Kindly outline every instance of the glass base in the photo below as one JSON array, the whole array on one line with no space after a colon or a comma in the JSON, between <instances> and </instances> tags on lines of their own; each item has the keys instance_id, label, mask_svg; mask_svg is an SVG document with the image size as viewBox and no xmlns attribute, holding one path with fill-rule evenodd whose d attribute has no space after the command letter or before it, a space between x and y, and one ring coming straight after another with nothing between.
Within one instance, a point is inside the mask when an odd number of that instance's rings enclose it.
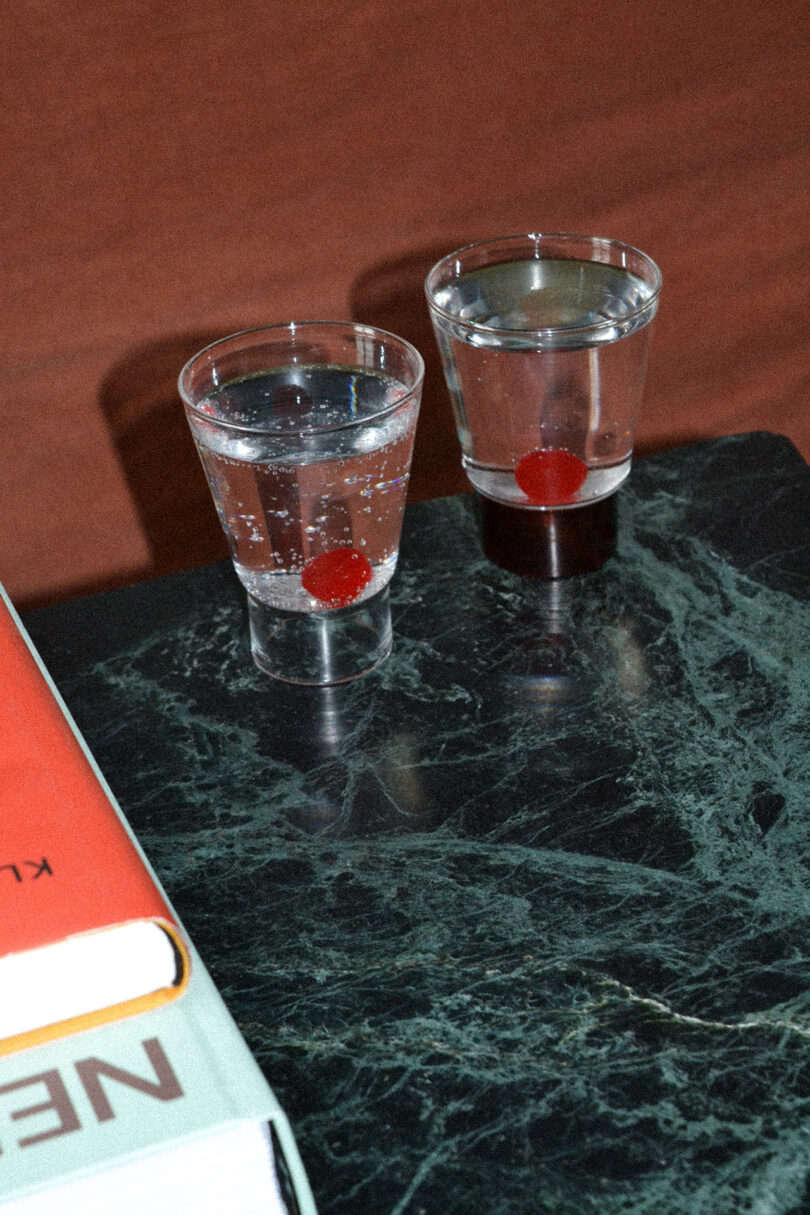
<instances>
[{"instance_id":1,"label":"glass base","mask_svg":"<svg viewBox=\"0 0 810 1215\"><path fill-rule=\"evenodd\" d=\"M569 508L542 510L508 506L480 495L482 542L486 557L504 569L526 576L547 579L564 578L592 571L600 567L615 551L617 530L616 493L595 502Z\"/></svg>"},{"instance_id":2,"label":"glass base","mask_svg":"<svg viewBox=\"0 0 810 1215\"><path fill-rule=\"evenodd\" d=\"M286 611L267 606L248 593L248 603L252 657L261 671L277 679L298 684L322 686L349 681L375 668L389 655L392 645L389 587L385 587L374 597L358 604L335 610L311 613Z\"/></svg>"}]
</instances>

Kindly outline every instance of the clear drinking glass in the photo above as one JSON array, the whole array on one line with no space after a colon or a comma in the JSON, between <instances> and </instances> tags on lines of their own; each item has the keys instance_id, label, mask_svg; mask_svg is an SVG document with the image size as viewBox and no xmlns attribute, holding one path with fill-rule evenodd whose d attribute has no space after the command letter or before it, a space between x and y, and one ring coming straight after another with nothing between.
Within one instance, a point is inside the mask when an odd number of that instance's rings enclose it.
<instances>
[{"instance_id":1,"label":"clear drinking glass","mask_svg":"<svg viewBox=\"0 0 810 1215\"><path fill-rule=\"evenodd\" d=\"M235 570L247 593L253 658L262 671L289 682L323 685L347 681L378 665L389 653L392 640L388 589L396 564L424 371L422 358L409 342L369 326L338 322L292 322L239 333L208 346L188 362L179 376L179 388L191 429L231 551Z\"/></svg>"},{"instance_id":2,"label":"clear drinking glass","mask_svg":"<svg viewBox=\"0 0 810 1215\"><path fill-rule=\"evenodd\" d=\"M599 565L612 545L610 535L598 535L609 515L596 505L611 497L628 475L643 388L652 321L657 309L662 277L656 264L643 252L610 239L565 233L516 235L473 244L448 255L433 267L426 280L427 300L454 409L465 471L484 506L485 548L488 535L493 558L522 572L553 576Z\"/></svg>"}]
</instances>

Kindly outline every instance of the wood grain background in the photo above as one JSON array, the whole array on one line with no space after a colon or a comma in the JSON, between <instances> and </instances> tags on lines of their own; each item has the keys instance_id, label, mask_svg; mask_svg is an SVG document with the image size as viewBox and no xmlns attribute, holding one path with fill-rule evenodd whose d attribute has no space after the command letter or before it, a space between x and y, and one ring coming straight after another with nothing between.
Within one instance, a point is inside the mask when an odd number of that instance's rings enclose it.
<instances>
[{"instance_id":1,"label":"wood grain background","mask_svg":"<svg viewBox=\"0 0 810 1215\"><path fill-rule=\"evenodd\" d=\"M468 240L521 231L583 230L635 243L656 258L665 274L638 445L641 452L706 436L757 429L785 432L810 459L808 306L810 147L810 11L805 0L731 6L726 0L670 0L668 4L454 0L202 0L197 5L173 0L29 0L4 16L2 91L3 442L0 448L0 578L22 608L215 559L225 551L174 389L178 368L202 343L237 329L292 318L353 318L384 325L417 342L429 365L412 485L415 498L465 489L449 407L422 300L423 274L437 257Z\"/></svg>"}]
</instances>

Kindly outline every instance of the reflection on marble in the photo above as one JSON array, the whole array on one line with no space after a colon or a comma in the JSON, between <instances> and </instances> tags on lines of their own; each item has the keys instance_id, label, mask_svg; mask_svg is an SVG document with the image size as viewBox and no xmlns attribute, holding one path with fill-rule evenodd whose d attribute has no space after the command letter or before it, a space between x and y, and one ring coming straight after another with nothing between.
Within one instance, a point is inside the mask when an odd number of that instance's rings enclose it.
<instances>
[{"instance_id":1,"label":"reflection on marble","mask_svg":"<svg viewBox=\"0 0 810 1215\"><path fill-rule=\"evenodd\" d=\"M714 441L641 461L621 494L619 555L596 574L556 585L526 581L491 566L480 556L473 499L460 497L410 507L393 601L396 652L384 667L352 685L322 691L288 688L261 677L249 663L242 595L225 564L31 614L26 621L111 784L293 1122L322 1214L677 1215L797 1215L810 1210L810 616L810 472L786 440L760 434Z\"/></svg>"}]
</instances>

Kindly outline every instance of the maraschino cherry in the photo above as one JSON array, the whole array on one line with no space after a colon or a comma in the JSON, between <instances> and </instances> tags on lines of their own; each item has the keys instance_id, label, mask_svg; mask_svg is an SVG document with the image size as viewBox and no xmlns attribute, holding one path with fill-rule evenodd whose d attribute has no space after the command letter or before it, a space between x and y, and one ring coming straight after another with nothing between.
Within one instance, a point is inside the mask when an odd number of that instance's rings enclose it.
<instances>
[{"instance_id":1,"label":"maraschino cherry","mask_svg":"<svg viewBox=\"0 0 810 1215\"><path fill-rule=\"evenodd\" d=\"M303 588L320 603L331 608L339 608L351 604L372 579L372 567L367 557L355 547L339 547L322 553L306 562L303 568L301 579Z\"/></svg>"},{"instance_id":2,"label":"maraschino cherry","mask_svg":"<svg viewBox=\"0 0 810 1215\"><path fill-rule=\"evenodd\" d=\"M553 506L572 502L587 478L588 470L584 461L566 449L539 448L525 454L519 461L515 469L515 479L520 489L534 505Z\"/></svg>"}]
</instances>

